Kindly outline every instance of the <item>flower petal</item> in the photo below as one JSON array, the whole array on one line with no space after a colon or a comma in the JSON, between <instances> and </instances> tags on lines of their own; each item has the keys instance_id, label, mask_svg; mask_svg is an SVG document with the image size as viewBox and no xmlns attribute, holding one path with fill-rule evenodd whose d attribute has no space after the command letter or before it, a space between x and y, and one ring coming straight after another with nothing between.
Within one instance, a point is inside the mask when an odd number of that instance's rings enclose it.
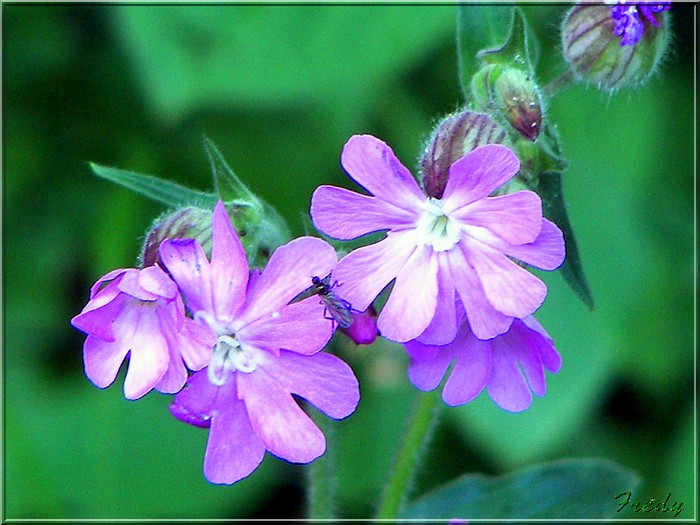
<instances>
[{"instance_id":1,"label":"flower petal","mask_svg":"<svg viewBox=\"0 0 700 525\"><path fill-rule=\"evenodd\" d=\"M93 308L92 301L88 303L81 313L71 319L71 324L76 328L87 334L94 336L105 341L112 342L116 340L112 327L115 320L120 316L124 309L131 299L120 291L117 295L109 294L112 298L111 302L104 304L97 308Z\"/></svg>"},{"instance_id":2,"label":"flower petal","mask_svg":"<svg viewBox=\"0 0 700 525\"><path fill-rule=\"evenodd\" d=\"M560 369L562 365L562 359L555 347L552 338L540 323L534 317L530 316L522 319L522 323L540 336L534 339L537 344L537 350L539 353L543 364L551 373L557 373Z\"/></svg>"},{"instance_id":3,"label":"flower petal","mask_svg":"<svg viewBox=\"0 0 700 525\"><path fill-rule=\"evenodd\" d=\"M238 395L245 403L254 430L269 451L279 457L295 463L309 463L325 452L326 445L323 433L299 406L287 390L261 368L259 367L253 374L238 374Z\"/></svg>"},{"instance_id":4,"label":"flower petal","mask_svg":"<svg viewBox=\"0 0 700 525\"><path fill-rule=\"evenodd\" d=\"M489 395L494 402L505 410L512 412L521 412L530 406L533 398L532 394L520 369L517 360L502 336L491 341L492 349L492 369L487 388Z\"/></svg>"},{"instance_id":5,"label":"flower petal","mask_svg":"<svg viewBox=\"0 0 700 525\"><path fill-rule=\"evenodd\" d=\"M236 400L235 374L229 374L223 386L219 387L211 384L206 369L195 373L190 376L184 388L174 398L169 408L171 413L179 419L189 424L202 427L209 427L211 417L215 414L219 393L222 392L222 403L225 403L227 399Z\"/></svg>"},{"instance_id":6,"label":"flower petal","mask_svg":"<svg viewBox=\"0 0 700 525\"><path fill-rule=\"evenodd\" d=\"M474 245L467 253L468 260L477 273L488 301L500 312L506 315L521 318L531 314L540 307L547 294L547 287L540 279L510 260L506 256L491 249L481 249Z\"/></svg>"},{"instance_id":7,"label":"flower petal","mask_svg":"<svg viewBox=\"0 0 700 525\"><path fill-rule=\"evenodd\" d=\"M449 176L442 199L444 204L443 209L455 210L485 197L515 176L519 170L520 163L516 155L507 147L497 144L487 144L471 151L461 158L453 163L449 170Z\"/></svg>"},{"instance_id":8,"label":"flower petal","mask_svg":"<svg viewBox=\"0 0 700 525\"><path fill-rule=\"evenodd\" d=\"M333 333L332 321L324 316L324 306L318 297L314 296L299 302L284 306L280 310L260 318L240 329L236 332L239 339L252 346L269 350L276 353L280 348L307 355L315 353L322 349L329 341Z\"/></svg>"},{"instance_id":9,"label":"flower petal","mask_svg":"<svg viewBox=\"0 0 700 525\"><path fill-rule=\"evenodd\" d=\"M425 345L415 340L403 344L411 357L408 367L408 377L412 384L417 388L424 391L428 391L432 390L438 386L443 378L450 364L456 355L456 347L452 344L443 346L429 345Z\"/></svg>"},{"instance_id":10,"label":"flower petal","mask_svg":"<svg viewBox=\"0 0 700 525\"><path fill-rule=\"evenodd\" d=\"M205 253L199 243L192 239L169 239L161 243L159 250L160 257L186 299L188 309L193 313L204 311L214 315L214 308L212 286L212 279L210 265ZM229 319L219 319L224 322Z\"/></svg>"},{"instance_id":11,"label":"flower petal","mask_svg":"<svg viewBox=\"0 0 700 525\"><path fill-rule=\"evenodd\" d=\"M410 212L416 209L418 205L427 199L410 172L397 158L392 149L385 143L379 139L370 135L355 135L348 140L343 149L341 156L341 164L350 177L376 197Z\"/></svg>"},{"instance_id":12,"label":"flower petal","mask_svg":"<svg viewBox=\"0 0 700 525\"><path fill-rule=\"evenodd\" d=\"M360 398L359 384L351 368L339 358L326 352L321 352L311 356L301 356L294 353L282 351L277 359L265 368L285 390L303 398L330 417L337 419L345 418L355 411Z\"/></svg>"},{"instance_id":13,"label":"flower petal","mask_svg":"<svg viewBox=\"0 0 700 525\"><path fill-rule=\"evenodd\" d=\"M168 365L165 372L159 381L155 384L154 389L161 393L172 394L179 392L185 384L188 377L187 370L180 355L175 347L170 346L169 351L169 358Z\"/></svg>"},{"instance_id":14,"label":"flower petal","mask_svg":"<svg viewBox=\"0 0 700 525\"><path fill-rule=\"evenodd\" d=\"M464 323L456 339L450 346L454 347L457 359L443 390L442 397L446 404L453 406L465 404L476 398L487 384L491 371L491 341L484 341L476 338Z\"/></svg>"},{"instance_id":15,"label":"flower petal","mask_svg":"<svg viewBox=\"0 0 700 525\"><path fill-rule=\"evenodd\" d=\"M417 339L421 342L427 345L444 345L453 341L456 336L458 327L455 303L455 287L452 280L447 259L442 253L437 253L439 267L437 276L438 282L438 293L435 313L430 323L424 332L419 335Z\"/></svg>"},{"instance_id":16,"label":"flower petal","mask_svg":"<svg viewBox=\"0 0 700 525\"><path fill-rule=\"evenodd\" d=\"M365 311L387 284L395 278L416 247L415 236L412 231L403 231L399 232L390 232L385 239L373 244L361 247L351 252L339 261L333 272L333 278L339 283L341 296L351 304L353 309L360 311Z\"/></svg>"},{"instance_id":17,"label":"flower petal","mask_svg":"<svg viewBox=\"0 0 700 525\"><path fill-rule=\"evenodd\" d=\"M486 297L481 283L473 267L469 264L462 249L446 252L452 278L464 307L470 328L476 337L480 339L490 339L507 331L514 319L496 310Z\"/></svg>"},{"instance_id":18,"label":"flower petal","mask_svg":"<svg viewBox=\"0 0 700 525\"><path fill-rule=\"evenodd\" d=\"M517 245L534 242L540 232L542 225L542 203L540 197L532 191L519 191L514 193L481 199L452 212L445 210L452 217L470 225L484 227L509 243Z\"/></svg>"},{"instance_id":19,"label":"flower petal","mask_svg":"<svg viewBox=\"0 0 700 525\"><path fill-rule=\"evenodd\" d=\"M84 344L83 353L83 358L85 373L89 380L99 388L105 388L113 383L121 365L129 351L129 347L120 341L110 342L88 335Z\"/></svg>"},{"instance_id":20,"label":"flower petal","mask_svg":"<svg viewBox=\"0 0 700 525\"><path fill-rule=\"evenodd\" d=\"M337 261L336 252L330 244L318 238L306 236L295 239L275 250L262 273L256 281L253 292L248 294L248 301L236 321L244 325L278 311L300 293L312 285L312 276L324 277L330 273Z\"/></svg>"},{"instance_id":21,"label":"flower petal","mask_svg":"<svg viewBox=\"0 0 700 525\"><path fill-rule=\"evenodd\" d=\"M508 255L518 259L532 266L546 270L555 270L562 264L565 258L565 242L561 230L553 223L547 219L543 219L540 233L536 239L531 243L518 245L505 245L502 250Z\"/></svg>"},{"instance_id":22,"label":"flower petal","mask_svg":"<svg viewBox=\"0 0 700 525\"><path fill-rule=\"evenodd\" d=\"M399 229L413 223L417 214L394 206L380 199L359 194L344 188L324 185L317 188L313 193L310 212L314 225L321 231L337 239L348 240L373 232L382 230Z\"/></svg>"},{"instance_id":23,"label":"flower petal","mask_svg":"<svg viewBox=\"0 0 700 525\"><path fill-rule=\"evenodd\" d=\"M212 356L212 349L216 342L216 333L207 326L201 325L185 317L176 346L188 368L193 371L197 371L208 365Z\"/></svg>"},{"instance_id":24,"label":"flower petal","mask_svg":"<svg viewBox=\"0 0 700 525\"><path fill-rule=\"evenodd\" d=\"M204 475L209 482L216 484L232 484L250 475L262 462L265 452L265 447L252 428L244 403L232 396L226 403L226 409L219 412L212 418L204 460Z\"/></svg>"},{"instance_id":25,"label":"flower petal","mask_svg":"<svg viewBox=\"0 0 700 525\"><path fill-rule=\"evenodd\" d=\"M142 290L151 294L155 297L171 300L178 296L179 291L175 282L158 266L154 265L140 270L138 274L138 285ZM136 294L134 297L138 297Z\"/></svg>"},{"instance_id":26,"label":"flower petal","mask_svg":"<svg viewBox=\"0 0 700 525\"><path fill-rule=\"evenodd\" d=\"M157 316L149 313L139 313L137 318L135 314L131 320L123 319L124 323L132 323L133 334L124 334L124 341L130 343L130 354L129 365L124 384L124 394L127 399L138 399L150 391L166 372L169 362L169 351L167 342L159 327Z\"/></svg>"},{"instance_id":27,"label":"flower petal","mask_svg":"<svg viewBox=\"0 0 700 525\"><path fill-rule=\"evenodd\" d=\"M381 334L388 339L399 342L404 342L416 338L427 328L435 314L438 294L438 285L437 281L438 265L437 257L432 249L426 247L415 250L398 273L395 284L378 318L378 328Z\"/></svg>"},{"instance_id":28,"label":"flower petal","mask_svg":"<svg viewBox=\"0 0 700 525\"><path fill-rule=\"evenodd\" d=\"M102 293L107 286L103 287L104 284L113 285L117 289L118 294L118 285L121 278L122 274L129 272L137 272L138 270L131 268L127 269L115 269L101 277L91 288L90 295L91 300L95 298L95 296Z\"/></svg>"},{"instance_id":29,"label":"flower petal","mask_svg":"<svg viewBox=\"0 0 700 525\"><path fill-rule=\"evenodd\" d=\"M516 358L530 388L535 395L542 396L546 393L546 380L544 368L541 357L537 348L537 340L542 337L535 332L531 331L519 320L514 322L510 332L503 337L508 339L507 343L510 347L514 357Z\"/></svg>"},{"instance_id":30,"label":"flower petal","mask_svg":"<svg viewBox=\"0 0 700 525\"><path fill-rule=\"evenodd\" d=\"M223 203L219 201L214 209L212 219L212 235L211 270L213 301L215 310L212 312L216 319L228 320L233 318L245 300L249 271L249 267L244 249L234 229Z\"/></svg>"}]
</instances>

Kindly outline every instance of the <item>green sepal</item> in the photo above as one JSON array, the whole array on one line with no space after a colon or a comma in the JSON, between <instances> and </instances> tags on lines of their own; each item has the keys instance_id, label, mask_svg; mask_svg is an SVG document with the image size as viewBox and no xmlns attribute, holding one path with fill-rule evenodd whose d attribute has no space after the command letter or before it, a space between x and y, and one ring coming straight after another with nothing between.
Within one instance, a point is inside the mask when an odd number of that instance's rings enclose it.
<instances>
[{"instance_id":1,"label":"green sepal","mask_svg":"<svg viewBox=\"0 0 700 525\"><path fill-rule=\"evenodd\" d=\"M204 142L204 147L210 163L215 191L219 198L223 201L235 227L247 252L251 267L263 267L272 252L279 246L291 240L292 235L286 223L276 209L250 191L247 187L234 173L214 143L205 137Z\"/></svg>"},{"instance_id":2,"label":"green sepal","mask_svg":"<svg viewBox=\"0 0 700 525\"><path fill-rule=\"evenodd\" d=\"M215 191L211 193L202 192L185 187L173 182L148 175L89 163L94 173L99 176L167 206L169 210L174 210L162 216L146 234L147 242L141 257L144 262L153 262L157 254L157 245L175 231L187 236L196 230L197 238L203 246L208 246L208 240L198 224L196 228L190 222L188 217L180 218L184 208L192 207L197 208L212 209L218 200L222 200L245 249L251 267L263 267L274 250L279 246L291 240L292 235L285 221L274 208L251 192L233 172L214 144L205 138L204 147L210 162ZM164 231L165 238L160 234L159 229ZM174 218L177 222L175 226L171 224ZM146 251L150 254L147 258Z\"/></svg>"},{"instance_id":3,"label":"green sepal","mask_svg":"<svg viewBox=\"0 0 700 525\"><path fill-rule=\"evenodd\" d=\"M505 64L513 66L520 66L530 72L534 70L534 64L536 63L537 55L536 41L532 32L520 8L515 5L512 10L509 33L507 38L501 47L494 49L484 49L478 52L476 56L479 59L485 64Z\"/></svg>"},{"instance_id":4,"label":"green sepal","mask_svg":"<svg viewBox=\"0 0 700 525\"><path fill-rule=\"evenodd\" d=\"M459 76L460 82L465 99L469 101L471 94L471 80L483 64L476 56L483 50L495 48L503 43L508 34L513 6L499 5L466 4L457 6L457 45Z\"/></svg>"},{"instance_id":5,"label":"green sepal","mask_svg":"<svg viewBox=\"0 0 700 525\"><path fill-rule=\"evenodd\" d=\"M90 167L96 175L165 205L170 208L176 208L189 205L196 205L204 207L213 207L217 199L215 195L210 194L185 187L171 181L164 180L153 176L101 165L90 162Z\"/></svg>"},{"instance_id":6,"label":"green sepal","mask_svg":"<svg viewBox=\"0 0 700 525\"><path fill-rule=\"evenodd\" d=\"M488 72L491 65L501 65L520 68L531 76L537 57L537 42L525 19L521 9L516 6L492 5L458 5L457 21L459 79L466 100L471 101L475 77L485 66ZM488 109L476 107L475 109Z\"/></svg>"}]
</instances>

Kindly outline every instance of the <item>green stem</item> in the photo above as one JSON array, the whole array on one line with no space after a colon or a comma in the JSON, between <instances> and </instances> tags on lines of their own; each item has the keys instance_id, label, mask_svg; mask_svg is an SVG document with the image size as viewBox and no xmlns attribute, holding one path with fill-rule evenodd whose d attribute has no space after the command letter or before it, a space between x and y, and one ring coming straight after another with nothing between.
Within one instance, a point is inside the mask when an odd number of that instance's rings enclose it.
<instances>
[{"instance_id":1,"label":"green stem","mask_svg":"<svg viewBox=\"0 0 700 525\"><path fill-rule=\"evenodd\" d=\"M377 519L397 519L400 511L408 496L408 492L427 446L432 436L432 430L436 427L437 419L441 406L439 402L439 389L427 393L419 392L413 418L408 427L392 471L377 512Z\"/></svg>"},{"instance_id":2,"label":"green stem","mask_svg":"<svg viewBox=\"0 0 700 525\"><path fill-rule=\"evenodd\" d=\"M319 458L306 467L307 477L307 520L328 520L336 518L336 511L335 504L337 488L337 473L334 442L335 429L334 422L323 414L314 410L310 416L326 437L326 452Z\"/></svg>"},{"instance_id":3,"label":"green stem","mask_svg":"<svg viewBox=\"0 0 700 525\"><path fill-rule=\"evenodd\" d=\"M542 90L544 94L547 98L551 98L563 89L571 85L574 79L574 75L570 69L563 73L563 74L549 82L548 84L544 86Z\"/></svg>"}]
</instances>

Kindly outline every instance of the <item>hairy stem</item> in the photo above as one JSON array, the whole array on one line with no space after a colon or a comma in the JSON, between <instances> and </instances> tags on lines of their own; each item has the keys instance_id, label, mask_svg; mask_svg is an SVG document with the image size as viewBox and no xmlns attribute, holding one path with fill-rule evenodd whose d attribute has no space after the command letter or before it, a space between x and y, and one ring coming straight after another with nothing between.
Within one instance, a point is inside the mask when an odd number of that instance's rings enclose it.
<instances>
[{"instance_id":1,"label":"hairy stem","mask_svg":"<svg viewBox=\"0 0 700 525\"><path fill-rule=\"evenodd\" d=\"M427 393L419 392L413 417L409 424L391 473L377 512L377 519L397 519L400 511L407 499L414 478L432 436L432 432L436 425L441 406L439 402L439 389Z\"/></svg>"}]
</instances>

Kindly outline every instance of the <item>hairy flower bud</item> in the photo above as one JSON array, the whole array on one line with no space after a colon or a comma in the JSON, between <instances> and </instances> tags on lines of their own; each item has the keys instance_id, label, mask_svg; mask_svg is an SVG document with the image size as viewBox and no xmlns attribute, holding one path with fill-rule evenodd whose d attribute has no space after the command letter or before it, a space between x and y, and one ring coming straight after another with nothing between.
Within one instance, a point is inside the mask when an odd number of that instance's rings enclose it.
<instances>
[{"instance_id":1,"label":"hairy flower bud","mask_svg":"<svg viewBox=\"0 0 700 525\"><path fill-rule=\"evenodd\" d=\"M467 110L445 117L436 128L426 146L421 161L421 178L424 190L429 197L441 198L447 182L450 167L454 162L479 146L495 143L509 145L506 131L488 115Z\"/></svg>"},{"instance_id":2,"label":"hairy flower bud","mask_svg":"<svg viewBox=\"0 0 700 525\"><path fill-rule=\"evenodd\" d=\"M140 258L141 268L148 267L160 262L158 250L161 243L167 239L184 238L191 238L197 240L207 251L211 246L211 210L189 206L172 213L163 215L156 220L147 235Z\"/></svg>"},{"instance_id":3,"label":"hairy flower bud","mask_svg":"<svg viewBox=\"0 0 700 525\"><path fill-rule=\"evenodd\" d=\"M538 88L531 75L522 69L517 67L504 66L497 64L489 64L477 73L472 80L472 90L475 97L482 107L494 109L496 118L500 117L523 137L534 142L540 134L543 113L541 99Z\"/></svg>"},{"instance_id":4,"label":"hairy flower bud","mask_svg":"<svg viewBox=\"0 0 700 525\"><path fill-rule=\"evenodd\" d=\"M631 5L620 3L614 6L597 4L577 5L571 9L564 20L561 33L563 54L571 70L579 81L595 85L602 89L613 90L638 84L649 78L655 70L667 49L668 33L666 14L662 12L669 7L665 4L651 4L647 2Z\"/></svg>"}]
</instances>

